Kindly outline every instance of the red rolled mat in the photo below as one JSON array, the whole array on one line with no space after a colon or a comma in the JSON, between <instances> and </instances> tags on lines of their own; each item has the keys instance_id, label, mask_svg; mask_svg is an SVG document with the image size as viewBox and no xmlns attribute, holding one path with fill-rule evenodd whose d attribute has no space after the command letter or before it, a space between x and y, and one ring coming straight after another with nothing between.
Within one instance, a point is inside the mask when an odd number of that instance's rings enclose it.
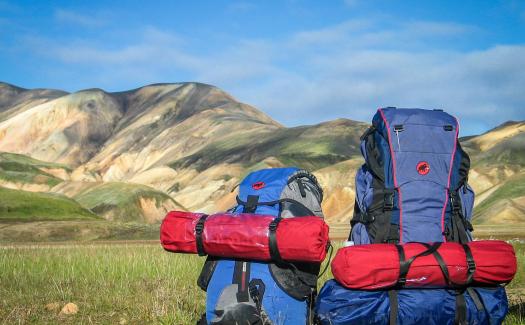
<instances>
[{"instance_id":1,"label":"red rolled mat","mask_svg":"<svg viewBox=\"0 0 525 325\"><path fill-rule=\"evenodd\" d=\"M269 226L275 217L267 215L243 214L233 214L226 213L210 215L206 218L202 235L204 252L209 255L230 258L238 258L263 261L270 261ZM328 242L328 225L320 218L316 216L282 218L276 229L276 239L278 251L283 260L293 262L322 262L326 256ZM203 214L175 211L168 213L161 225L160 236L162 246L168 251L180 253L197 253L197 248L195 227Z\"/></svg>"},{"instance_id":2,"label":"red rolled mat","mask_svg":"<svg viewBox=\"0 0 525 325\"><path fill-rule=\"evenodd\" d=\"M339 249L331 265L334 278L345 287L352 289L363 289L367 290L388 288L397 285L400 277L400 255L397 248L402 247L406 260L429 249L422 243L408 243L403 245L385 244L375 244L351 246ZM465 285L468 277L467 255L464 247L460 243L447 242L440 245L436 252L441 256L451 281L447 281L435 255L431 254L415 258L408 270L404 287L452 287ZM471 284L482 285L494 285L511 282L516 272L517 263L513 246L503 241L486 240L482 241L474 241L467 244L470 249L475 266L471 279Z\"/></svg>"}]
</instances>

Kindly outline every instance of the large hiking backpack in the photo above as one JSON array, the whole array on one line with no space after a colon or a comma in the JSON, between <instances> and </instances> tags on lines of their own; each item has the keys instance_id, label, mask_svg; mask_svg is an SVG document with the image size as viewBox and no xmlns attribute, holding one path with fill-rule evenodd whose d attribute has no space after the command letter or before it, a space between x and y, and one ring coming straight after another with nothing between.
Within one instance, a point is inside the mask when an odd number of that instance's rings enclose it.
<instances>
[{"instance_id":1,"label":"large hiking backpack","mask_svg":"<svg viewBox=\"0 0 525 325\"><path fill-rule=\"evenodd\" d=\"M312 316L313 300L316 294L317 278L320 268L320 263L288 263L283 261L268 263L245 260L225 259L209 256L198 280L198 285L207 292L206 309L206 324L306 324ZM233 213L248 213L269 215L284 218L307 216L316 216L323 217L321 206L323 192L315 177L306 171L295 168L276 168L260 170L250 173L240 184L237 199L238 205L229 211Z\"/></svg>"},{"instance_id":2,"label":"large hiking backpack","mask_svg":"<svg viewBox=\"0 0 525 325\"><path fill-rule=\"evenodd\" d=\"M372 126L361 136L361 150L366 162L356 173L356 199L352 224L351 239L357 244L394 242L441 242L445 241L466 242L470 240L472 209L475 195L467 182L470 163L469 156L462 149L458 139L459 124L454 117L440 110L406 109L388 108L380 108L374 116Z\"/></svg>"},{"instance_id":3,"label":"large hiking backpack","mask_svg":"<svg viewBox=\"0 0 525 325\"><path fill-rule=\"evenodd\" d=\"M467 183L470 164L469 156L463 151L458 140L459 124L455 118L441 110L399 109L389 107L379 109L374 116L372 125L361 137L361 150L366 162L356 173L356 198L350 238L356 245L376 243L394 243L398 253L400 269L397 284L385 290L350 290L334 280L328 281L319 292L315 309L319 322L324 325L369 324L501 324L508 310L508 304L504 288L499 286L488 288L464 286L442 289L412 289L405 286L407 280L405 272L411 261L406 261L402 244L411 242L434 243L422 256L433 254L441 242L458 242L464 245L471 240L472 227L470 223L475 195ZM465 252L470 275L475 264ZM381 255L371 251L371 260ZM442 275L448 278L445 270Z\"/></svg>"}]
</instances>

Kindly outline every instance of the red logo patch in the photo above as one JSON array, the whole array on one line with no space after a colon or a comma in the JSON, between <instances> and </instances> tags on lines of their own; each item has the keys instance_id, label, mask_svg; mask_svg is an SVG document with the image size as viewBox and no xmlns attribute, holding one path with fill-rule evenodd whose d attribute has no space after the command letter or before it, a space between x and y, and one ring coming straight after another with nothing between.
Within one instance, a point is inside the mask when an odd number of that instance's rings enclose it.
<instances>
[{"instance_id":1,"label":"red logo patch","mask_svg":"<svg viewBox=\"0 0 525 325\"><path fill-rule=\"evenodd\" d=\"M252 183L252 188L256 190L259 190L265 187L265 183L263 182L257 182L253 184Z\"/></svg>"},{"instance_id":2,"label":"red logo patch","mask_svg":"<svg viewBox=\"0 0 525 325\"><path fill-rule=\"evenodd\" d=\"M430 171L430 166L428 162L422 161L418 163L416 168L417 168L418 173L421 175L425 175L429 173Z\"/></svg>"}]
</instances>

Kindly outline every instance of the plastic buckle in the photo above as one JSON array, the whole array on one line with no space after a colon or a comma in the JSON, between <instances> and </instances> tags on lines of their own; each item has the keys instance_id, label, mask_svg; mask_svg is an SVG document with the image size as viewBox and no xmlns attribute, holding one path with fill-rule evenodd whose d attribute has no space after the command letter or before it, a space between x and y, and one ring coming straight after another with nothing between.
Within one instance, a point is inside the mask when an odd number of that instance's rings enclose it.
<instances>
[{"instance_id":1,"label":"plastic buckle","mask_svg":"<svg viewBox=\"0 0 525 325\"><path fill-rule=\"evenodd\" d=\"M454 212L457 212L461 210L461 207L457 198L454 194L451 193L450 196L450 200L452 208Z\"/></svg>"},{"instance_id":2,"label":"plastic buckle","mask_svg":"<svg viewBox=\"0 0 525 325\"><path fill-rule=\"evenodd\" d=\"M278 224L280 220L281 219L277 218L273 220L272 221L269 225L269 230L273 232L275 232L277 228Z\"/></svg>"},{"instance_id":3,"label":"plastic buckle","mask_svg":"<svg viewBox=\"0 0 525 325\"><path fill-rule=\"evenodd\" d=\"M201 235L204 229L204 222L203 222L199 220L200 221L196 224L195 228L195 232L197 235Z\"/></svg>"},{"instance_id":4,"label":"plastic buckle","mask_svg":"<svg viewBox=\"0 0 525 325\"><path fill-rule=\"evenodd\" d=\"M394 206L394 194L392 193L388 193L390 194L385 194L384 198L384 202L383 211L389 211L393 210Z\"/></svg>"},{"instance_id":5,"label":"plastic buckle","mask_svg":"<svg viewBox=\"0 0 525 325\"><path fill-rule=\"evenodd\" d=\"M470 271L474 271L476 270L476 266L474 261L472 260L468 260L467 262L468 270Z\"/></svg>"}]
</instances>

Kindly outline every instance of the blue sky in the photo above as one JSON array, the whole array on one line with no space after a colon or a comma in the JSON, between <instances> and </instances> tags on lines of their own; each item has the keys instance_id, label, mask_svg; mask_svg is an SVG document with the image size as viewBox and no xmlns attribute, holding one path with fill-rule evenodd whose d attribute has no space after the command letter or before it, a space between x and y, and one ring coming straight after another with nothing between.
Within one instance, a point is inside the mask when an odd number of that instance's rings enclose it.
<instances>
[{"instance_id":1,"label":"blue sky","mask_svg":"<svg viewBox=\"0 0 525 325\"><path fill-rule=\"evenodd\" d=\"M369 121L378 106L443 108L460 118L463 135L480 133L505 121L525 119L525 1L519 1L252 1L149 1L93 1L85 2L63 1L0 1L0 80L27 88L56 88L71 91L96 87L111 91L120 91L160 82L198 81L218 86L242 101L257 107L287 126L316 123L340 117Z\"/></svg>"}]
</instances>

